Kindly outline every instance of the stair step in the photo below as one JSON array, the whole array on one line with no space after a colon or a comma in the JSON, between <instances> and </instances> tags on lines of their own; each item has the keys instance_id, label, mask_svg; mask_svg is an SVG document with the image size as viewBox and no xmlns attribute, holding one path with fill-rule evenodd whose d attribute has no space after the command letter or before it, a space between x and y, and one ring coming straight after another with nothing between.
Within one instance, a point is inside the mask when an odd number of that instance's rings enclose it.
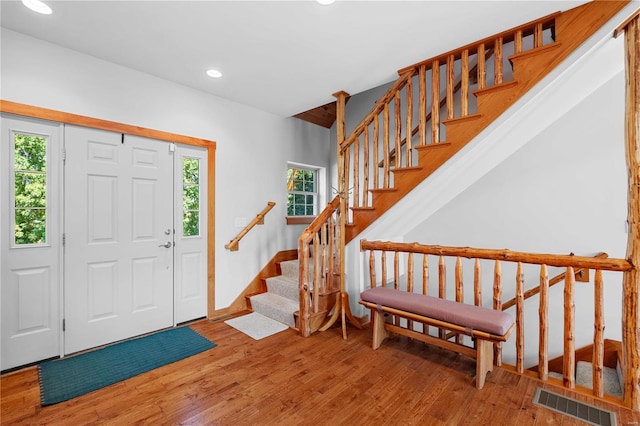
<instances>
[{"instance_id":1,"label":"stair step","mask_svg":"<svg viewBox=\"0 0 640 426\"><path fill-rule=\"evenodd\" d=\"M603 383L604 393L622 398L622 389L616 369L604 366L603 369ZM592 390L593 376L593 368L591 362L582 361L578 361L576 368L576 385L583 386Z\"/></svg>"},{"instance_id":2,"label":"stair step","mask_svg":"<svg viewBox=\"0 0 640 426\"><path fill-rule=\"evenodd\" d=\"M297 281L299 272L299 260L295 259L295 260L280 262L281 275L288 277Z\"/></svg>"},{"instance_id":3,"label":"stair step","mask_svg":"<svg viewBox=\"0 0 640 426\"><path fill-rule=\"evenodd\" d=\"M284 275L279 275L281 276L271 277L266 279L267 291L277 295L291 300L297 304L299 299L299 294L298 277L294 278Z\"/></svg>"},{"instance_id":4,"label":"stair step","mask_svg":"<svg viewBox=\"0 0 640 426\"><path fill-rule=\"evenodd\" d=\"M251 304L254 312L256 312L287 325L292 328L295 328L295 321L294 312L299 311L299 303L295 302L290 299L271 293L262 293L251 297Z\"/></svg>"}]
</instances>

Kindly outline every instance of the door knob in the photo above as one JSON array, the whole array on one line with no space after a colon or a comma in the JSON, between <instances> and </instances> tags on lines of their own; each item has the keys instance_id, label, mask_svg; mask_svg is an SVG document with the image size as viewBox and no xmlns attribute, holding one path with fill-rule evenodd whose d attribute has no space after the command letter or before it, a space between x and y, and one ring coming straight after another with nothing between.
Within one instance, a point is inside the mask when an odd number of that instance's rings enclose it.
<instances>
[{"instance_id":1,"label":"door knob","mask_svg":"<svg viewBox=\"0 0 640 426\"><path fill-rule=\"evenodd\" d=\"M171 248L172 247L172 243L173 242L169 241L165 244L160 244L159 247Z\"/></svg>"}]
</instances>

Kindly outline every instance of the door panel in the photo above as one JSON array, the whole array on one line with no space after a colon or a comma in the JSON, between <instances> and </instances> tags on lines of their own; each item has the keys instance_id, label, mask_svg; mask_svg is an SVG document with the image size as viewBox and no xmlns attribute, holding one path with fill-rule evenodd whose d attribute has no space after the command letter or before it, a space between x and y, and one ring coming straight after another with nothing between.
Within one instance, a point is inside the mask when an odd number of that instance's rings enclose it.
<instances>
[{"instance_id":1,"label":"door panel","mask_svg":"<svg viewBox=\"0 0 640 426\"><path fill-rule=\"evenodd\" d=\"M175 155L175 209L176 226L175 237L176 241L175 252L175 302L176 322L179 323L207 316L207 229L210 225L207 221L208 190L207 171L207 149L181 145L177 145Z\"/></svg>"},{"instance_id":2,"label":"door panel","mask_svg":"<svg viewBox=\"0 0 640 426\"><path fill-rule=\"evenodd\" d=\"M71 353L167 327L173 326L173 238L165 232L173 228L173 157L167 143L92 129L68 126L65 133L66 162L65 167L65 225L66 241L65 264L65 314L66 318L65 353Z\"/></svg>"},{"instance_id":3,"label":"door panel","mask_svg":"<svg viewBox=\"0 0 640 426\"><path fill-rule=\"evenodd\" d=\"M59 125L11 117L3 115L1 121L0 156L0 292L2 319L1 324L1 369L4 370L60 355L61 329L60 306L61 259L60 242L60 175L61 129ZM13 149L19 135L28 135L42 141L45 148L40 169L33 168L27 164L20 165L21 148ZM17 210L22 205L32 213L39 212L31 221L23 222L29 215L19 217ZM38 196L37 180L43 182L44 196ZM28 233L38 241L25 242ZM24 160L28 163L31 155L24 153ZM23 179L24 186L17 181Z\"/></svg>"}]
</instances>

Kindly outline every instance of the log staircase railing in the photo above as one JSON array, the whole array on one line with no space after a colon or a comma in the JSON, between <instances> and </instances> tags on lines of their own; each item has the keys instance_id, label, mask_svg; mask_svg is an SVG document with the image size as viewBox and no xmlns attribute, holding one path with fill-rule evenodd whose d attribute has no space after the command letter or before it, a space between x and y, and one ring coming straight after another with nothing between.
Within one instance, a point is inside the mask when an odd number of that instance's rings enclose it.
<instances>
[{"instance_id":1,"label":"log staircase railing","mask_svg":"<svg viewBox=\"0 0 640 426\"><path fill-rule=\"evenodd\" d=\"M313 332L319 329L324 321L331 303L335 304L336 300L327 301L327 295L333 294L335 300L340 289L340 278L339 280L341 261L339 239L340 223L339 225L340 196L336 196L305 230L299 238L298 256L299 262L299 288L300 296L299 329L302 336L307 337Z\"/></svg>"},{"instance_id":2,"label":"log staircase railing","mask_svg":"<svg viewBox=\"0 0 640 426\"><path fill-rule=\"evenodd\" d=\"M350 208L365 209L370 207L372 197L368 194L393 188L394 172L418 166L417 152L445 143L448 138L445 124L472 119L477 115L477 104L473 95L484 90L494 90L500 86L509 85L513 78L509 62L513 57L534 49L538 50L554 44L556 13L541 19L400 70L400 77L381 98L370 112L340 145L341 152L344 157L346 176L345 186L351 189Z\"/></svg>"},{"instance_id":3,"label":"log staircase railing","mask_svg":"<svg viewBox=\"0 0 640 426\"><path fill-rule=\"evenodd\" d=\"M564 12L558 12L399 70L399 77L349 135L344 132L344 103L348 94L341 92L334 94L343 108L338 110L337 121L343 127L337 139L338 170L343 170L338 179L338 192L346 196L343 214L347 223L345 241L351 240L471 141L548 74L629 2L594 1Z\"/></svg>"},{"instance_id":4,"label":"log staircase railing","mask_svg":"<svg viewBox=\"0 0 640 426\"><path fill-rule=\"evenodd\" d=\"M361 251L369 251L370 283L430 295L497 309L503 309L502 299L505 293L515 293L515 308L516 332L505 345L515 345L515 365L504 365L521 374L534 375L545 381L549 379L549 335L555 325L563 328L563 374L562 385L569 389L575 389L575 334L578 327L594 327L593 348L593 372L592 395L597 398L604 398L603 382L605 297L603 276L606 271L624 272L634 270L633 266L626 260L600 256L588 257L568 255L542 254L464 247L450 247L412 243L399 243L361 240ZM539 285L538 322L537 327L539 331L537 373L527 370L525 363L525 344L532 345L531 339L525 340L525 271L537 275L535 280ZM563 314L564 318L562 325L549 323L549 281L548 272L551 267L564 268ZM593 309L584 303L579 306L575 305L576 285L576 270L594 270L593 279L589 284L582 284L581 293L587 285L593 293ZM464 336L447 334L442 330L430 330L426 327L421 331L445 338L455 337L458 342L463 342ZM492 279L492 298L483 299L483 277ZM628 362L621 366L625 382L635 376L629 369L636 362ZM465 299L464 281L473 282L473 301ZM502 345L495 345L495 364L502 366ZM464 273L462 258L473 259L471 272ZM492 271L482 274L482 263L493 262ZM608 303L632 303L624 292L621 301L608 301ZM513 272L514 276L503 278L503 269ZM618 284L622 289L622 276ZM449 268L453 263L453 274ZM622 330L623 335L630 330Z\"/></svg>"},{"instance_id":5,"label":"log staircase railing","mask_svg":"<svg viewBox=\"0 0 640 426\"><path fill-rule=\"evenodd\" d=\"M225 248L231 251L235 251L239 250L239 243L242 238L256 225L260 225L264 224L264 218L267 213L277 204L270 201L264 209L248 224L246 226L238 235L227 244L226 243Z\"/></svg>"}]
</instances>

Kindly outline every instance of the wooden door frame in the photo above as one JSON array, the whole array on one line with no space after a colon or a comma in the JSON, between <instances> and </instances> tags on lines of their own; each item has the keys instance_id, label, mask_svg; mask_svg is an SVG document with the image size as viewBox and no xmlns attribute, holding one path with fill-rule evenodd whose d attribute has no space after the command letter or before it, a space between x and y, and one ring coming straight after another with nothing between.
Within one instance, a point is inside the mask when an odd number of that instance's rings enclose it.
<instances>
[{"instance_id":1,"label":"wooden door frame","mask_svg":"<svg viewBox=\"0 0 640 426\"><path fill-rule=\"evenodd\" d=\"M74 125L144 137L174 143L203 147L207 149L208 171L208 192L207 215L208 221L207 236L207 316L210 320L215 314L215 224L214 220L215 206L215 160L216 142L208 140L156 130L69 113L19 103L0 99L0 112L61 123Z\"/></svg>"}]
</instances>

